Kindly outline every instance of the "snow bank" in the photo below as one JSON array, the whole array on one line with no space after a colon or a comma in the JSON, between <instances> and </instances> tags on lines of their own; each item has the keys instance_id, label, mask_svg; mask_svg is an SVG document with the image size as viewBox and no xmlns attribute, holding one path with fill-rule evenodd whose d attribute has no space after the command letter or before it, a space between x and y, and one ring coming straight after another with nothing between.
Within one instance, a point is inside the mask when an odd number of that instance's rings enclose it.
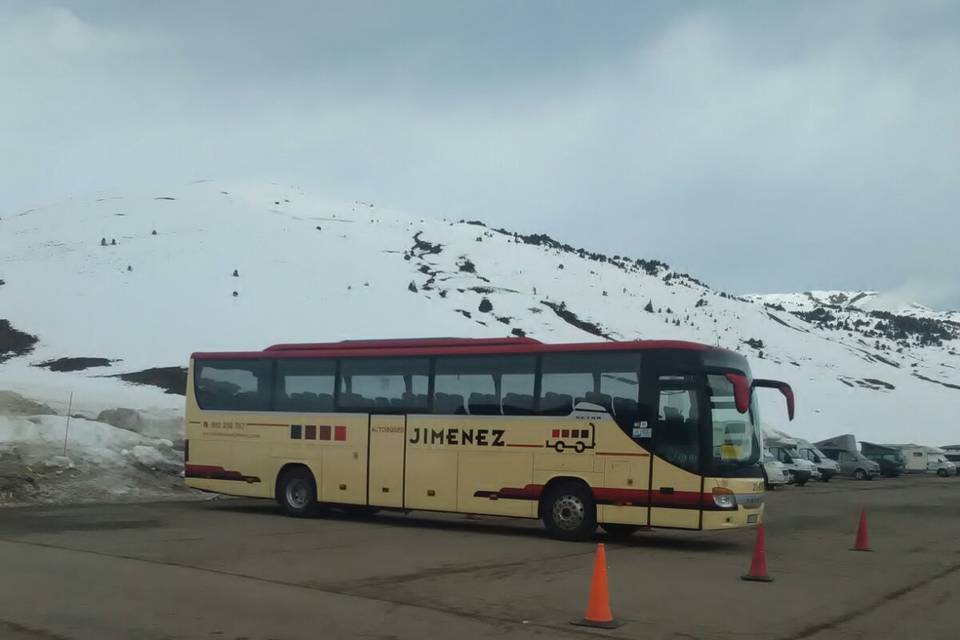
<instances>
[{"instance_id":1,"label":"snow bank","mask_svg":"<svg viewBox=\"0 0 960 640\"><path fill-rule=\"evenodd\" d=\"M190 493L182 483L182 455L170 440L152 438L104 423L80 418L72 418L67 429L67 418L62 416L0 416L0 506L28 502L78 502L130 498L135 499L166 498ZM63 449L66 436L66 455Z\"/></svg>"},{"instance_id":2,"label":"snow bank","mask_svg":"<svg viewBox=\"0 0 960 640\"><path fill-rule=\"evenodd\" d=\"M51 457L51 452L63 452L66 439L66 455L77 464L105 466L109 465L120 466L129 464L129 452L134 451L134 458L149 466L149 462L174 466L179 464L178 455L170 440L149 438L136 433L107 424L90 420L75 418L69 419L69 432L67 418L62 416L0 416L0 447L16 446L33 460Z\"/></svg>"}]
</instances>

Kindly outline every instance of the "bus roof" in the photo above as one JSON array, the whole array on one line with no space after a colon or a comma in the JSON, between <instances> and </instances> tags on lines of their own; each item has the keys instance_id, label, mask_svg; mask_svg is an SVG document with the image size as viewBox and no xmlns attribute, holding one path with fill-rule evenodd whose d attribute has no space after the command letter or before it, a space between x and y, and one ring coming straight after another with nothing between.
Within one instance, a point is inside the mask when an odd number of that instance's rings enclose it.
<instances>
[{"instance_id":1,"label":"bus roof","mask_svg":"<svg viewBox=\"0 0 960 640\"><path fill-rule=\"evenodd\" d=\"M532 338L523 337L479 338L432 337L430 338L415 338L364 340L346 340L330 343L298 343L278 344L267 347L264 351L301 351L325 349L382 349L465 346L476 347L521 344L543 344Z\"/></svg>"},{"instance_id":2,"label":"bus roof","mask_svg":"<svg viewBox=\"0 0 960 640\"><path fill-rule=\"evenodd\" d=\"M472 355L483 354L533 354L547 352L610 351L653 350L718 351L732 353L724 349L694 342L670 340L647 340L549 344L527 337L506 337L502 338L432 338L369 340L350 340L328 343L292 343L272 345L261 351L231 352L196 352L191 355L192 359L224 359L282 357L363 357L396 356Z\"/></svg>"}]
</instances>

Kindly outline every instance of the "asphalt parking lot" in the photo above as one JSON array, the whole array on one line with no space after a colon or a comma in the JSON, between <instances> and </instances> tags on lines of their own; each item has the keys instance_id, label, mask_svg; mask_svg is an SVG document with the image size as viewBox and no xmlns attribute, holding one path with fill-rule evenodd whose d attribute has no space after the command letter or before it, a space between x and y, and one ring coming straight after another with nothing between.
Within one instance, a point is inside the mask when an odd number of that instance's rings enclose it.
<instances>
[{"instance_id":1,"label":"asphalt parking lot","mask_svg":"<svg viewBox=\"0 0 960 640\"><path fill-rule=\"evenodd\" d=\"M612 609L624 626L609 631L570 626L585 610L595 544L553 541L532 521L436 514L379 514L368 518L326 517L302 521L281 516L272 503L247 500L0 509L0 637L4 640L222 639L227 640L290 640L326 638L579 638L603 636L623 638L953 638L960 632L955 610L960 599L960 479L923 476L870 482L843 481L788 488L768 494L767 555L772 584L740 581L750 561L754 531L707 533L659 531L639 533L622 543L595 536L607 545ZM867 509L873 553L850 552L860 508Z\"/></svg>"}]
</instances>

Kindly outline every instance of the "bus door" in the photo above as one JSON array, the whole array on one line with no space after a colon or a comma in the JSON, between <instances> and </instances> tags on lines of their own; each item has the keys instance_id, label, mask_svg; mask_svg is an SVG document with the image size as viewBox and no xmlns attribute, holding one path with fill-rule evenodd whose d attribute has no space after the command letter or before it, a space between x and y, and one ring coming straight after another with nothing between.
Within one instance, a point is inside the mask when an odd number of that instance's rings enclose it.
<instances>
[{"instance_id":1,"label":"bus door","mask_svg":"<svg viewBox=\"0 0 960 640\"><path fill-rule=\"evenodd\" d=\"M650 526L700 529L702 478L700 474L700 430L702 406L702 376L678 374L674 375L658 375L653 383L654 397L650 398L656 409L653 419L652 449L654 454L651 471L650 498Z\"/></svg>"},{"instance_id":2,"label":"bus door","mask_svg":"<svg viewBox=\"0 0 960 640\"><path fill-rule=\"evenodd\" d=\"M369 454L367 486L367 501L369 505L400 508L404 507L404 470L406 435L406 415L370 415L369 436Z\"/></svg>"}]
</instances>

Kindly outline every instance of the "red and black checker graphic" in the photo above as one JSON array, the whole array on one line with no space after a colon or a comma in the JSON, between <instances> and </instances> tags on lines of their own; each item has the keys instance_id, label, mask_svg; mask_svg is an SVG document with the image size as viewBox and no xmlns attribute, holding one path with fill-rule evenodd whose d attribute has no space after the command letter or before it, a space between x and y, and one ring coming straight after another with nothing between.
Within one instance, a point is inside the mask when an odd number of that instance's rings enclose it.
<instances>
[{"instance_id":1,"label":"red and black checker graphic","mask_svg":"<svg viewBox=\"0 0 960 640\"><path fill-rule=\"evenodd\" d=\"M330 425L301 425L290 425L290 438L297 440L304 439L308 440L331 441L347 441L347 427L340 425L336 426Z\"/></svg>"},{"instance_id":2,"label":"red and black checker graphic","mask_svg":"<svg viewBox=\"0 0 960 640\"><path fill-rule=\"evenodd\" d=\"M595 440L595 426L592 422L587 427L579 426L571 428L553 428L551 431L551 438L546 441L545 446L553 449L559 453L571 449L577 453L581 453L589 449L594 449L596 445Z\"/></svg>"}]
</instances>

